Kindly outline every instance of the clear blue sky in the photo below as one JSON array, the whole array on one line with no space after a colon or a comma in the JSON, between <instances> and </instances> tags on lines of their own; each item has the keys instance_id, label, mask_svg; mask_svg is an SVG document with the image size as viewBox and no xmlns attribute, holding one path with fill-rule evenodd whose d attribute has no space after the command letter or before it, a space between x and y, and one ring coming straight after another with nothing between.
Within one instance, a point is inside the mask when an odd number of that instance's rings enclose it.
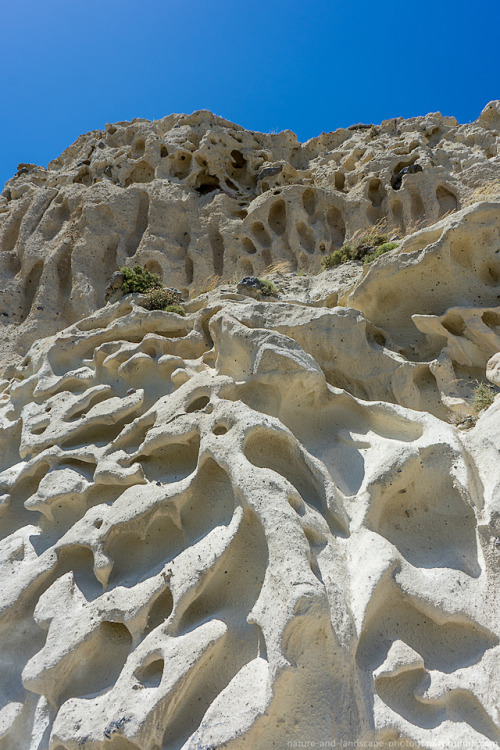
<instances>
[{"instance_id":1,"label":"clear blue sky","mask_svg":"<svg viewBox=\"0 0 500 750\"><path fill-rule=\"evenodd\" d=\"M172 113L208 109L247 128L264 131L292 129L301 140L357 122L374 122L397 116L414 116L437 110L466 122L476 119L485 103L500 96L499 34L500 0L414 2L410 0L308 0L149 0L4 0L0 14L0 47L2 58L0 81L0 190L21 161L46 165L83 132L104 127L105 123L139 117L154 119Z\"/></svg>"}]
</instances>

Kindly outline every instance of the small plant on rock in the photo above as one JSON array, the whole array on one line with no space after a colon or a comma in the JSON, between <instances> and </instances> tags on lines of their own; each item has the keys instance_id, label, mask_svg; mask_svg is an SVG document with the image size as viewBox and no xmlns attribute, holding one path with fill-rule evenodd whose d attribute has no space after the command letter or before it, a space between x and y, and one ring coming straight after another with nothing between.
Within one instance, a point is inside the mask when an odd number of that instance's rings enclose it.
<instances>
[{"instance_id":1,"label":"small plant on rock","mask_svg":"<svg viewBox=\"0 0 500 750\"><path fill-rule=\"evenodd\" d=\"M120 268L120 272L123 276L123 280L121 288L123 294L134 293L144 293L150 290L161 288L161 280L159 276L138 265L131 267L124 267Z\"/></svg>"},{"instance_id":2,"label":"small plant on rock","mask_svg":"<svg viewBox=\"0 0 500 750\"><path fill-rule=\"evenodd\" d=\"M383 254L399 246L397 242L388 242L388 236L384 234L373 233L365 235L355 244L345 244L338 250L325 257L322 261L322 265L324 269L329 269L351 261L361 261L368 263L374 260Z\"/></svg>"},{"instance_id":3,"label":"small plant on rock","mask_svg":"<svg viewBox=\"0 0 500 750\"><path fill-rule=\"evenodd\" d=\"M345 244L339 249L322 259L322 265L325 270L329 269L348 262L354 260L355 250L351 245Z\"/></svg>"},{"instance_id":4,"label":"small plant on rock","mask_svg":"<svg viewBox=\"0 0 500 750\"><path fill-rule=\"evenodd\" d=\"M279 291L277 286L271 281L267 279L258 279L262 285L260 292L263 296L274 296L274 297L278 296Z\"/></svg>"},{"instance_id":5,"label":"small plant on rock","mask_svg":"<svg viewBox=\"0 0 500 750\"><path fill-rule=\"evenodd\" d=\"M454 412L449 416L448 421L457 428L461 430L466 430L470 429L476 425L477 417L469 414L465 411L461 410L459 412Z\"/></svg>"},{"instance_id":6,"label":"small plant on rock","mask_svg":"<svg viewBox=\"0 0 500 750\"><path fill-rule=\"evenodd\" d=\"M363 262L365 264L371 262L385 253L398 247L398 242L386 242L377 246L375 251L368 254L364 257Z\"/></svg>"},{"instance_id":7,"label":"small plant on rock","mask_svg":"<svg viewBox=\"0 0 500 750\"><path fill-rule=\"evenodd\" d=\"M181 304L181 295L177 290L166 288L161 288L159 289L152 289L147 292L146 299L144 306L149 310L158 310L176 313L185 317L185 311Z\"/></svg>"},{"instance_id":8,"label":"small plant on rock","mask_svg":"<svg viewBox=\"0 0 500 750\"><path fill-rule=\"evenodd\" d=\"M482 410L488 408L493 402L498 392L492 385L482 382L478 382L472 393L472 410L474 415L478 415Z\"/></svg>"}]
</instances>

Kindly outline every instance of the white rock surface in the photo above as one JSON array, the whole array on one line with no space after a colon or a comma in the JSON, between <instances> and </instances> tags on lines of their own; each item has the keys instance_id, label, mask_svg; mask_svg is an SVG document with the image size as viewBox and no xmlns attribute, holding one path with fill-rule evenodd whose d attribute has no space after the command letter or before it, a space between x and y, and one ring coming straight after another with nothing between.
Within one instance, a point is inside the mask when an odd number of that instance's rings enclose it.
<instances>
[{"instance_id":1,"label":"white rock surface","mask_svg":"<svg viewBox=\"0 0 500 750\"><path fill-rule=\"evenodd\" d=\"M271 275L281 291L277 299L251 299L229 282L186 303L187 316L144 309L137 294L100 308L51 336L37 340L19 365L6 368L0 387L0 750L244 750L308 746L461 747L494 748L500 746L500 551L499 398L464 431L447 422L453 411L470 413L474 380L495 379L500 341L500 204L490 200L460 210L405 239L400 247L367 266L352 263L316 276ZM254 189L250 171L277 162L257 155L262 142L293 151L293 137L246 133L201 113L189 118L109 126L89 165L78 166L97 136L82 136L46 174L33 170L11 182L10 190L25 178L32 201L37 190L90 191L81 210L84 216L103 183L92 184L103 165L93 161L113 147L113 180L93 209L102 216L122 212L125 227L129 209L111 194L129 195L138 179L175 169L184 200L230 200L224 193L188 198L200 174L212 174L230 192L238 168L244 189ZM451 162L473 146L459 140L464 133L493 149L496 104L474 124L460 127L437 115L383 124L378 135L399 144L398 160L425 146L409 137L417 131L434 144L453 135L446 157ZM352 190L364 190L357 151L346 157L340 145L370 137L366 129L321 136L298 150L319 165L315 173L327 180L320 151L333 150L326 161L343 164ZM247 163L224 173L217 138L227 138L230 126ZM256 212L277 188L304 193L288 159L279 173L287 179L252 199ZM457 180L456 196L466 195L466 165ZM34 175L63 182L33 188ZM93 242L82 223L74 242ZM167 266L177 256L164 248L158 256ZM317 186L313 197L326 211L327 199ZM202 131L203 135L190 151L182 144ZM85 166L91 183L72 181ZM432 181L430 171L404 177ZM43 325L33 312L31 335ZM193 165L184 175L181 155ZM212 204L206 219L218 215Z\"/></svg>"},{"instance_id":2,"label":"white rock surface","mask_svg":"<svg viewBox=\"0 0 500 750\"><path fill-rule=\"evenodd\" d=\"M164 284L188 291L198 290L216 276L237 281L242 275L260 275L268 265L286 262L292 272L318 273L322 257L382 219L387 222L392 235L403 237L472 202L500 196L498 102L491 102L474 123L459 125L454 118L435 113L406 120L396 118L375 126L356 126L323 134L301 145L291 131L274 134L253 133L203 110L190 115L170 115L158 121L121 122L83 135L46 169L23 163L0 195L0 273L3 283L0 293L0 365L9 363L38 339L72 324L104 304L105 289L112 273L120 266L139 263L163 275ZM422 171L397 177L402 168L420 166Z\"/></svg>"}]
</instances>

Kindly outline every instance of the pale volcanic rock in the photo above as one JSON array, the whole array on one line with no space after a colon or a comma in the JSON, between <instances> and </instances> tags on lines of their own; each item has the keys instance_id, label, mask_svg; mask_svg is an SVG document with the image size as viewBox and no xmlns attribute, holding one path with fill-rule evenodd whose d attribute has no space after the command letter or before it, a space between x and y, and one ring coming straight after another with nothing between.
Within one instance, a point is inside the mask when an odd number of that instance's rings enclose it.
<instances>
[{"instance_id":1,"label":"pale volcanic rock","mask_svg":"<svg viewBox=\"0 0 500 750\"><path fill-rule=\"evenodd\" d=\"M81 136L46 168L22 163L0 196L0 273L4 284L0 294L1 362L10 362L37 339L62 329L104 304L106 286L113 272L123 265L141 264L163 275L164 284L186 291L201 288L212 275L225 279L260 274L271 264L286 262L292 272L318 273L322 258L379 220L387 220L391 232L400 238L469 203L481 186L485 200L498 182L499 150L498 102L491 102L474 123L459 125L454 118L435 113L407 120L396 118L375 126L356 126L321 135L301 144L290 130L275 134L252 133L204 110L190 115L171 115L157 121L138 120L117 123ZM401 175L402 170L422 168L419 172Z\"/></svg>"},{"instance_id":2,"label":"pale volcanic rock","mask_svg":"<svg viewBox=\"0 0 500 750\"><path fill-rule=\"evenodd\" d=\"M250 133L206 112L112 125L80 138L45 170L24 164L3 193L3 305L18 318L3 318L5 364L0 396L0 750L266 750L307 743L341 746L494 748L500 746L500 607L499 398L477 417L470 403L477 382L497 383L500 342L500 204L493 199L469 204L479 167L489 176L497 165L497 103L489 104L475 123L462 126L438 114L324 134L301 146L290 131L274 135ZM163 274L163 282L186 293L220 274L221 284L185 302L186 315L145 309L142 294L104 303L105 288L118 267L138 263ZM371 263L351 262L315 275L323 256L385 216L401 244ZM277 287L277 297L249 296L239 281L285 260L267 276ZM470 429L458 430L451 422L452 412L465 413ZM419 163L423 168L394 181L402 168Z\"/></svg>"}]
</instances>

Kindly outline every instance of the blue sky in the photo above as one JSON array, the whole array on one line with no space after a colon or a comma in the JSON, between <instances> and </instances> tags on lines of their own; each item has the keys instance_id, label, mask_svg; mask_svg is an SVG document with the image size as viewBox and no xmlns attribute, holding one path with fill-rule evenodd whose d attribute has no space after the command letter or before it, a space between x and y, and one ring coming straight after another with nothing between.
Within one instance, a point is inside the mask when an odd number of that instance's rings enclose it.
<instances>
[{"instance_id":1,"label":"blue sky","mask_svg":"<svg viewBox=\"0 0 500 750\"><path fill-rule=\"evenodd\" d=\"M83 132L104 127L104 123L141 117L153 119L172 113L208 109L249 129L266 131L292 129L301 140L357 122L376 122L396 116L408 117L438 110L466 123L476 118L487 102L500 96L499 40L500 0L415 2L411 0L350 0L211 0L4 0L0 14L0 47L2 58L0 81L0 189L21 161L46 165Z\"/></svg>"}]
</instances>

